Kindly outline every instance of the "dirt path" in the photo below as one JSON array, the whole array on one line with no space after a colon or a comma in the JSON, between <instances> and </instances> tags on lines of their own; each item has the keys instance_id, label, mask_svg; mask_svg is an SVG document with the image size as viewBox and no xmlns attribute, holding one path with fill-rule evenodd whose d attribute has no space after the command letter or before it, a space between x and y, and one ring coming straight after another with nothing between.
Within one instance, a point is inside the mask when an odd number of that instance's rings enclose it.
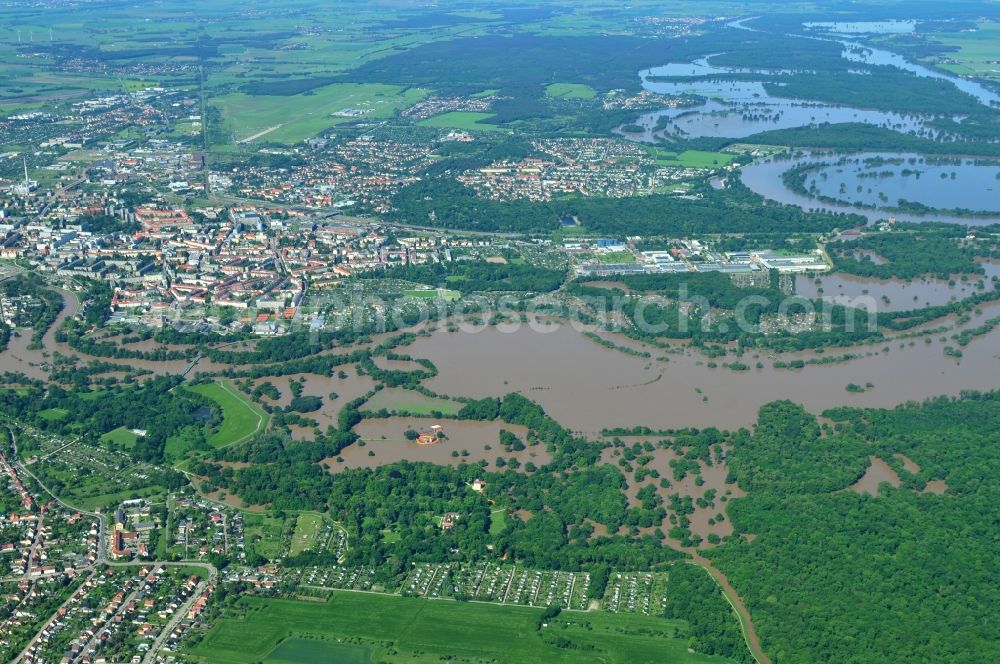
<instances>
[{"instance_id":1,"label":"dirt path","mask_svg":"<svg viewBox=\"0 0 1000 664\"><path fill-rule=\"evenodd\" d=\"M726 576L707 559L696 552L688 550L692 555L691 563L699 566L706 570L720 586L729 602L738 615L745 640L752 655L759 664L771 664L771 660L764 652L750 614L740 596L731 585Z\"/></svg>"}]
</instances>

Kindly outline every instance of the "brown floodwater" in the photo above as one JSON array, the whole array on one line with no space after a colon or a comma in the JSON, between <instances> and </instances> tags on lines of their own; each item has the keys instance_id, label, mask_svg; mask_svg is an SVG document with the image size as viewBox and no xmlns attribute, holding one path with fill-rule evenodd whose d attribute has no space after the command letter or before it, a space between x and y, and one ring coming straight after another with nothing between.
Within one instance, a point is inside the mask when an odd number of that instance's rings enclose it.
<instances>
[{"instance_id":1,"label":"brown floodwater","mask_svg":"<svg viewBox=\"0 0 1000 664\"><path fill-rule=\"evenodd\" d=\"M445 419L440 421L427 418L403 417L390 418L365 420L355 426L355 431L366 445L353 444L341 452L342 463L333 458L324 459L323 464L333 473L350 468L373 468L404 460L416 462L422 461L440 464L457 465L464 462L471 464L486 461L488 470L496 470L495 461L499 455L508 460L514 456L521 464L521 471L527 461L541 466L551 461L551 456L543 445L528 446L520 452L506 452L498 441L501 428L510 431L526 442L527 429L522 426L498 422L460 421ZM433 424L442 426L447 439L433 445L421 445L406 439L403 433L408 429L427 431ZM468 456L452 456L453 452L460 452L468 451Z\"/></svg>"},{"instance_id":2,"label":"brown floodwater","mask_svg":"<svg viewBox=\"0 0 1000 664\"><path fill-rule=\"evenodd\" d=\"M914 474L919 473L921 468L915 461L900 453L895 453L893 456L897 459L902 462L904 469L908 472Z\"/></svg>"},{"instance_id":3,"label":"brown floodwater","mask_svg":"<svg viewBox=\"0 0 1000 664\"><path fill-rule=\"evenodd\" d=\"M424 384L439 394L480 398L518 392L538 402L551 416L569 428L596 437L603 428L643 425L658 428L706 427L735 428L754 425L759 407L774 400L791 399L816 414L834 406L889 407L942 394L956 395L963 389L991 390L1000 386L1000 326L962 348L964 357L958 361L943 354L943 345L955 345L951 339L941 342L936 334L929 345L922 339L886 342L857 348L829 349L829 356L855 352L862 357L841 363L806 367L800 370L774 369L771 364L779 357L763 352L749 352L740 360L752 367L760 360L765 368L742 371L708 368L706 357L684 348L664 362L629 355L596 344L569 325L521 326L515 331L502 331L495 327L480 328L478 332L440 330L413 343L404 351L412 356L433 360L440 374ZM987 305L980 316L974 316L967 326L975 326L1000 312L1000 306ZM849 383L864 385L870 382L875 386L860 394L845 391ZM812 352L784 356L779 359L823 357ZM602 335L624 345L624 338L601 331ZM719 364L734 357L716 359Z\"/></svg>"},{"instance_id":4,"label":"brown floodwater","mask_svg":"<svg viewBox=\"0 0 1000 664\"><path fill-rule=\"evenodd\" d=\"M671 494L678 494L683 497L690 497L694 503L695 512L689 515L690 530L702 538L702 549L714 546L706 540L711 533L721 538L733 534L733 528L726 511L729 500L747 495L738 485L725 483L729 470L725 460L710 466L702 461L698 462L702 484L698 486L696 474L688 473L681 482L674 480L670 461L679 457L672 449L656 447L653 452L642 452L654 458L644 466L649 470L657 470L658 478L648 475L640 482L636 482L634 475L618 465L621 458L621 449L610 447L602 450L602 461L617 466L626 476L627 486L624 491L630 507L640 506L639 492L645 485L653 486L663 500L664 506L668 508L668 516L659 527L666 533L671 529L669 507ZM700 506L695 502L713 488L716 493L712 503ZM625 442L629 445L644 438L627 437ZM666 488L659 486L662 478L669 480L670 487ZM640 529L643 533L652 532L654 528ZM720 513L726 518L720 520L715 519ZM640 466L632 461L633 471ZM681 542L672 542L672 546L679 547Z\"/></svg>"},{"instance_id":5,"label":"brown floodwater","mask_svg":"<svg viewBox=\"0 0 1000 664\"><path fill-rule=\"evenodd\" d=\"M947 484L945 480L929 480L923 489L923 493L928 493L938 495L943 495L947 490Z\"/></svg>"},{"instance_id":6,"label":"brown floodwater","mask_svg":"<svg viewBox=\"0 0 1000 664\"><path fill-rule=\"evenodd\" d=\"M343 406L349 402L364 396L373 389L376 383L370 376L358 375L356 368L351 365L335 368L335 377L307 373L257 379L251 382L254 388L266 382L273 384L281 392L278 400L272 400L267 396L262 397L264 402L276 407L283 408L289 405L293 397L289 380L297 382L304 379L302 386L302 396L318 396L324 402L319 410L303 414L304 417L315 420L323 431L330 425L338 427L338 415ZM293 438L312 438L312 428L292 427ZM347 375L343 379L338 377L341 370ZM330 399L330 393L336 393L337 399Z\"/></svg>"},{"instance_id":7,"label":"brown floodwater","mask_svg":"<svg viewBox=\"0 0 1000 664\"><path fill-rule=\"evenodd\" d=\"M20 372L32 378L43 379L48 375L41 367L51 362L51 352L57 351L64 355L73 356L79 355L65 344L58 344L55 339L56 331L65 320L78 312L80 305L78 298L74 293L62 289L54 288L63 298L63 308L52 325L43 337L43 350L30 350L26 347L31 343L32 330L19 328L11 336L7 349L0 354L0 372Z\"/></svg>"},{"instance_id":8,"label":"brown floodwater","mask_svg":"<svg viewBox=\"0 0 1000 664\"><path fill-rule=\"evenodd\" d=\"M876 311L903 311L930 306L942 305L980 292L974 284L980 279L971 279L965 282L958 280L951 286L948 281L933 279L909 281L872 279L844 274L833 274L816 277L812 275L796 275L796 293L807 298L823 298L839 304L854 305L870 308L863 299L867 297L872 298ZM991 284L987 279L986 288L990 290Z\"/></svg>"},{"instance_id":9,"label":"brown floodwater","mask_svg":"<svg viewBox=\"0 0 1000 664\"><path fill-rule=\"evenodd\" d=\"M864 475L850 488L858 494L867 494L878 497L879 493L879 488L882 483L886 482L890 484L894 487L899 487L901 483L900 479L894 470L883 460L873 455L870 458L870 464Z\"/></svg>"}]
</instances>

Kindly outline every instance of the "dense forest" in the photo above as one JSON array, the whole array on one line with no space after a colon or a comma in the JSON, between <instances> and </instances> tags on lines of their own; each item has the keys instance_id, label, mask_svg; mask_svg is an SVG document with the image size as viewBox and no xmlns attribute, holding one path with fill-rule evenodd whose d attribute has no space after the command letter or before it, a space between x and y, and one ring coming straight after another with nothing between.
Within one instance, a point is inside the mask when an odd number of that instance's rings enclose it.
<instances>
[{"instance_id":1,"label":"dense forest","mask_svg":"<svg viewBox=\"0 0 1000 664\"><path fill-rule=\"evenodd\" d=\"M730 504L729 515L738 532L755 534L753 543L738 538L707 554L740 592L753 616L764 647L775 664L788 662L879 663L889 661L974 663L1000 659L1000 647L989 619L999 610L995 586L1000 558L994 527L1000 519L1000 496L995 479L1000 476L1000 451L994 443L1000 433L1000 394L969 394L959 400L943 398L890 410L837 409L824 414L834 425L820 427L814 416L787 401L763 407L755 431L741 434L728 458L732 474L749 495ZM898 489L883 483L878 497L844 491L866 471L870 454L886 460L901 478ZM927 492L928 480L943 480L948 488L942 496ZM896 454L904 455L921 467L917 473L906 472Z\"/></svg>"},{"instance_id":2,"label":"dense forest","mask_svg":"<svg viewBox=\"0 0 1000 664\"><path fill-rule=\"evenodd\" d=\"M690 646L697 652L724 656L744 664L752 664L754 660L747 649L737 619L716 583L704 569L692 564L675 564L670 571L665 617L687 620L691 626Z\"/></svg>"},{"instance_id":3,"label":"dense forest","mask_svg":"<svg viewBox=\"0 0 1000 664\"><path fill-rule=\"evenodd\" d=\"M946 280L960 274L981 275L985 270L976 262L977 248L973 246L961 246L960 242L947 233L939 234L932 231L918 232L908 233L888 233L868 235L856 241L828 244L827 250L839 271L866 277L872 277L884 279L897 278L908 280L923 276L930 276Z\"/></svg>"},{"instance_id":4,"label":"dense forest","mask_svg":"<svg viewBox=\"0 0 1000 664\"><path fill-rule=\"evenodd\" d=\"M399 279L434 286L446 287L458 290L463 293L512 291L549 292L560 287L566 277L563 271L515 263L503 264L470 261L445 264L408 265L388 268L381 272L375 272L359 275L365 278L386 278Z\"/></svg>"},{"instance_id":5,"label":"dense forest","mask_svg":"<svg viewBox=\"0 0 1000 664\"><path fill-rule=\"evenodd\" d=\"M693 235L724 232L794 233L827 231L854 227L864 223L864 218L856 215L805 212L801 208L769 202L736 181L722 191L705 185L697 189L695 198L682 198L660 194L621 199L573 196L549 202L512 201L501 202L480 198L474 191L455 181L437 179L419 182L403 189L394 199L394 218L402 222L446 228L486 231L549 232L558 228L561 217L574 216L591 232L620 237L627 235Z\"/></svg>"}]
</instances>

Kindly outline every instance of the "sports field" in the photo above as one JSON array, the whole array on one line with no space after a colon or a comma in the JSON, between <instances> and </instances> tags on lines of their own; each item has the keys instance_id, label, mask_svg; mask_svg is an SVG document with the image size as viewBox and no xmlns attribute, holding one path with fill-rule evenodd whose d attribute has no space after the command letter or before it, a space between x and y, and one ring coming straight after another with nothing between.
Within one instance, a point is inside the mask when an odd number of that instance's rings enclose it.
<instances>
[{"instance_id":1,"label":"sports field","mask_svg":"<svg viewBox=\"0 0 1000 664\"><path fill-rule=\"evenodd\" d=\"M115 443L118 447L130 448L134 447L137 441L137 435L130 430L124 427L120 427L102 435L100 440Z\"/></svg>"},{"instance_id":2,"label":"sports field","mask_svg":"<svg viewBox=\"0 0 1000 664\"><path fill-rule=\"evenodd\" d=\"M492 131L501 130L499 126L481 123L496 115L492 113L457 111L452 111L430 117L416 123L421 126L440 128L447 128L465 130L479 130Z\"/></svg>"},{"instance_id":3,"label":"sports field","mask_svg":"<svg viewBox=\"0 0 1000 664\"><path fill-rule=\"evenodd\" d=\"M268 415L226 381L211 383L205 383L193 386L184 386L188 390L200 394L216 402L222 408L223 421L220 427L208 436L208 443L215 447L223 447L243 440L265 428L268 421Z\"/></svg>"},{"instance_id":4,"label":"sports field","mask_svg":"<svg viewBox=\"0 0 1000 664\"><path fill-rule=\"evenodd\" d=\"M595 90L586 84L566 83L561 82L551 84L546 87L546 95L553 98L572 99L593 99L597 94Z\"/></svg>"},{"instance_id":5,"label":"sports field","mask_svg":"<svg viewBox=\"0 0 1000 664\"><path fill-rule=\"evenodd\" d=\"M688 653L685 622L638 615L624 615L601 612L563 612L547 628L535 628L542 609L391 596L366 593L334 592L326 603L252 597L242 598L237 606L243 617L219 619L203 640L188 653L204 662L239 664L254 662L302 662L339 661L314 643L339 648L338 639L352 639L352 646L366 647L372 662L438 662L446 658L468 661L491 661L514 664L585 663L657 664L724 663L728 659ZM365 661L354 651L346 661ZM286 651L278 645L288 643Z\"/></svg>"}]
</instances>

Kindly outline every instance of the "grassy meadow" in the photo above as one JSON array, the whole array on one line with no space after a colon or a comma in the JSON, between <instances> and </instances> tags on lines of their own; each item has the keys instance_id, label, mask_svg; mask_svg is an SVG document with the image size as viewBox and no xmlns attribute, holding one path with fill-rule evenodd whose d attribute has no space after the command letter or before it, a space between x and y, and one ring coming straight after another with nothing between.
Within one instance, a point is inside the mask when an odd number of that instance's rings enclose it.
<instances>
[{"instance_id":1,"label":"grassy meadow","mask_svg":"<svg viewBox=\"0 0 1000 664\"><path fill-rule=\"evenodd\" d=\"M248 597L241 599L236 609L242 616L219 619L201 642L187 653L196 660L221 664L340 661L357 662L437 662L447 659L525 664L604 662L611 664L707 664L729 660L687 652L686 622L636 615L623 615L600 612L563 612L549 626L537 629L541 609L480 603L471 603L349 592L334 592L326 602L318 602ZM344 660L336 659L344 645L350 645Z\"/></svg>"}]
</instances>

